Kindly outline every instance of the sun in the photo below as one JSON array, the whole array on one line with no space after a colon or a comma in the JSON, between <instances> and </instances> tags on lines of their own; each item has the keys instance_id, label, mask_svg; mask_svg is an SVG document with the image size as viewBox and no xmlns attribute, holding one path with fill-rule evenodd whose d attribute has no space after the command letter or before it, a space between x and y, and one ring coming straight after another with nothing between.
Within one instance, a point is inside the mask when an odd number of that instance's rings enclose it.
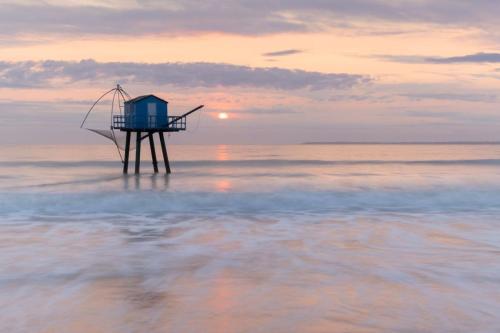
<instances>
[{"instance_id":1,"label":"sun","mask_svg":"<svg viewBox=\"0 0 500 333\"><path fill-rule=\"evenodd\" d=\"M224 112L220 112L218 115L218 118L222 120L228 119L228 114Z\"/></svg>"}]
</instances>

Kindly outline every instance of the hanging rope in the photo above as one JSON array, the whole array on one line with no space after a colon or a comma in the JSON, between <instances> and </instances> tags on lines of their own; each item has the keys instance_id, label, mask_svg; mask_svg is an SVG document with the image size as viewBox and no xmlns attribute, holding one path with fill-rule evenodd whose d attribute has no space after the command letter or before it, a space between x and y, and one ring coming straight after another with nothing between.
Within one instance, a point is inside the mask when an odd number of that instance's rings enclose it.
<instances>
[{"instance_id":1,"label":"hanging rope","mask_svg":"<svg viewBox=\"0 0 500 333\"><path fill-rule=\"evenodd\" d=\"M192 130L187 131L190 133L194 133L198 131L199 126L202 113L198 113L197 121L196 122L196 127Z\"/></svg>"}]
</instances>

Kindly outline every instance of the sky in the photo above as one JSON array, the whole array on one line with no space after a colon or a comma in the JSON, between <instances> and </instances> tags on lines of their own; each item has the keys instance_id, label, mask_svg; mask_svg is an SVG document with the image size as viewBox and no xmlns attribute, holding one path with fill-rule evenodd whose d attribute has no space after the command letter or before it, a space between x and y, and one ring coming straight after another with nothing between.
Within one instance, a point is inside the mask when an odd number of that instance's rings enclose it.
<instances>
[{"instance_id":1,"label":"sky","mask_svg":"<svg viewBox=\"0 0 500 333\"><path fill-rule=\"evenodd\" d=\"M169 101L170 114L181 114L202 103L206 108L188 119L188 132L171 135L170 142L184 144L281 144L324 141L375 142L456 141L500 141L500 20L500 2L491 0L281 0L252 0L158 1L154 0L90 1L0 1L0 143L52 144L65 143L103 143L103 139L79 128L85 113L99 96L119 83L132 96L154 94ZM93 127L109 128L109 121L105 120ZM108 113L108 105L103 105L99 112ZM219 119L219 113L227 113L227 119Z\"/></svg>"}]
</instances>

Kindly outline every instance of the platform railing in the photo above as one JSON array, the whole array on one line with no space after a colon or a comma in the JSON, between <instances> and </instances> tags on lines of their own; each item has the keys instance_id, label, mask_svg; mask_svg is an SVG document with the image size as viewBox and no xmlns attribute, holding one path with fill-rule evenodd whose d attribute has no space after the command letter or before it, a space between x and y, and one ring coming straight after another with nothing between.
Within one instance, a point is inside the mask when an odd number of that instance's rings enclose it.
<instances>
[{"instance_id":1,"label":"platform railing","mask_svg":"<svg viewBox=\"0 0 500 333\"><path fill-rule=\"evenodd\" d=\"M169 116L168 119L169 128L172 128L180 130L185 130L187 126L187 117L171 116Z\"/></svg>"},{"instance_id":2,"label":"platform railing","mask_svg":"<svg viewBox=\"0 0 500 333\"><path fill-rule=\"evenodd\" d=\"M161 121L157 116L139 117L127 115L113 115L113 128L116 129L163 129L182 130L186 130L186 117L172 116L167 117L167 121Z\"/></svg>"}]
</instances>

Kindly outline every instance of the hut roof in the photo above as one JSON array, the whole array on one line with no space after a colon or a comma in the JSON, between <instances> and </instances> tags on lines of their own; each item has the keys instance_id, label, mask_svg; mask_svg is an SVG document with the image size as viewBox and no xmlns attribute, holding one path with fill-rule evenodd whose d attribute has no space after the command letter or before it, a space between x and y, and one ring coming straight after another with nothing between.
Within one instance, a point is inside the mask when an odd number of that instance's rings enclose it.
<instances>
[{"instance_id":1,"label":"hut roof","mask_svg":"<svg viewBox=\"0 0 500 333\"><path fill-rule=\"evenodd\" d=\"M139 101L149 97L153 97L163 102L168 103L167 101L154 95L150 94L148 95L144 95L136 97L125 102L128 103L134 103L139 102Z\"/></svg>"}]
</instances>

